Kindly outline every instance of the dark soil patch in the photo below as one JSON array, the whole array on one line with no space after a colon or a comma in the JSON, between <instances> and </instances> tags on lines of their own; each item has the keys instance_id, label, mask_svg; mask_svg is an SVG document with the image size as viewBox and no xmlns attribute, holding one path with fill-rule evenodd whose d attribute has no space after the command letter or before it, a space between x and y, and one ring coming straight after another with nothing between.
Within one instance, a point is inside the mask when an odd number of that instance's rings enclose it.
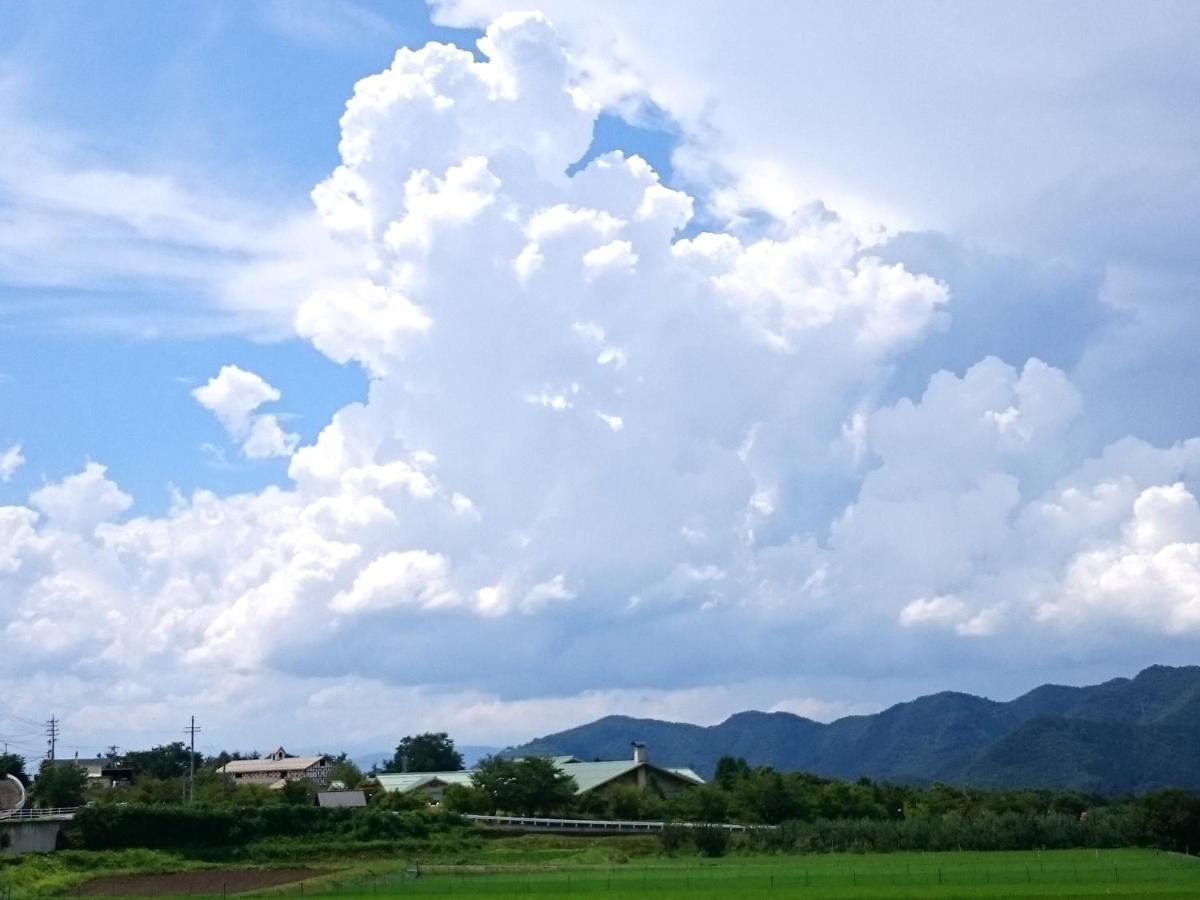
<instances>
[{"instance_id":1,"label":"dark soil patch","mask_svg":"<svg viewBox=\"0 0 1200 900\"><path fill-rule=\"evenodd\" d=\"M78 888L77 894L96 896L141 896L222 895L257 890L301 881L321 875L328 874L329 870L295 868L291 869L236 869L226 870L216 869L164 874L145 874L102 877L85 883Z\"/></svg>"}]
</instances>

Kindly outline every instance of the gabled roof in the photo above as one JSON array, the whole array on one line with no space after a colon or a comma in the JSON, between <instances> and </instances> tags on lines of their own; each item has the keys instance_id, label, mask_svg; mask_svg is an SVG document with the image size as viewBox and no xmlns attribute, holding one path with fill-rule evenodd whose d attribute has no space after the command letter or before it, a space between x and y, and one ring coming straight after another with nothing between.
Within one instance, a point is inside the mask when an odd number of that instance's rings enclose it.
<instances>
[{"instance_id":1,"label":"gabled roof","mask_svg":"<svg viewBox=\"0 0 1200 900\"><path fill-rule=\"evenodd\" d=\"M644 767L651 772L662 773L697 784L703 784L704 780L689 769L673 769L657 766L651 763L631 760L621 761L581 762L576 761L559 764L561 770L575 779L579 794L586 793L620 777Z\"/></svg>"},{"instance_id":2,"label":"gabled roof","mask_svg":"<svg viewBox=\"0 0 1200 900\"><path fill-rule=\"evenodd\" d=\"M388 773L376 775L376 779L382 788L387 791L405 793L422 787L455 784L470 786L471 782L472 770L461 771L402 773Z\"/></svg>"},{"instance_id":3,"label":"gabled roof","mask_svg":"<svg viewBox=\"0 0 1200 900\"><path fill-rule=\"evenodd\" d=\"M253 759L231 760L216 771L220 773L229 775L304 771L313 767L328 764L328 756L305 756L289 757L281 759Z\"/></svg>"},{"instance_id":4,"label":"gabled roof","mask_svg":"<svg viewBox=\"0 0 1200 900\"><path fill-rule=\"evenodd\" d=\"M340 791L323 791L317 793L318 805L322 807L335 808L359 808L367 806L367 798L365 792L361 790L342 790Z\"/></svg>"},{"instance_id":5,"label":"gabled roof","mask_svg":"<svg viewBox=\"0 0 1200 900\"><path fill-rule=\"evenodd\" d=\"M633 760L590 762L581 762L574 756L552 757L557 767L563 772L572 776L576 782L578 794L583 794L627 774L643 768L652 773L658 773L699 785L706 782L690 769L661 767L647 762L637 762ZM387 791L406 793L423 787L456 784L470 787L474 770L447 772L423 772L388 774L374 776L382 788Z\"/></svg>"}]
</instances>

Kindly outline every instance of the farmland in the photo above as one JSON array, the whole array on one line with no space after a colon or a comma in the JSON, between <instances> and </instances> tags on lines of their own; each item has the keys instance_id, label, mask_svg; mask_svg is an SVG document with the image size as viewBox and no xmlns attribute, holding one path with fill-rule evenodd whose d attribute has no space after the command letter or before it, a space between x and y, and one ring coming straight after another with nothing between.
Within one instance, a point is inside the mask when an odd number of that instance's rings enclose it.
<instances>
[{"instance_id":1,"label":"farmland","mask_svg":"<svg viewBox=\"0 0 1200 900\"><path fill-rule=\"evenodd\" d=\"M364 864L300 884L278 887L270 894L314 898L421 897L504 898L589 896L631 898L761 898L1064 897L1194 897L1200 895L1200 859L1150 850L1088 850L1028 852L881 854L833 854L790 856L750 856L719 859L644 857L617 863L588 863L590 856L517 846L483 853L479 861L417 865L386 862ZM192 873L189 895L233 893L228 871L213 870L206 882L201 871ZM148 874L143 884L136 876L121 881L130 894L169 895L172 880Z\"/></svg>"},{"instance_id":2,"label":"farmland","mask_svg":"<svg viewBox=\"0 0 1200 900\"><path fill-rule=\"evenodd\" d=\"M478 867L441 868L419 873L411 870L354 881L328 882L324 890L309 890L308 896L444 896L494 898L541 896L610 896L664 900L672 898L787 897L823 898L876 897L1194 897L1200 894L1200 861L1174 854L1137 850L1061 851L1011 853L843 854L808 856L730 858L712 861L657 859L616 866L584 867L533 865L486 869Z\"/></svg>"}]
</instances>

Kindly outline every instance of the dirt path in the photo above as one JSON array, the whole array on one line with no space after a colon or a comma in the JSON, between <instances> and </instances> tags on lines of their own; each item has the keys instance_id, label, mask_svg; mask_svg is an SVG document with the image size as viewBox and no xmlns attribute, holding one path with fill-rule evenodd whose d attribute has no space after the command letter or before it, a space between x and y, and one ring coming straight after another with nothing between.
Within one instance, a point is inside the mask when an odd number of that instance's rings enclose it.
<instances>
[{"instance_id":1,"label":"dirt path","mask_svg":"<svg viewBox=\"0 0 1200 900\"><path fill-rule=\"evenodd\" d=\"M89 881L78 888L77 894L92 896L159 896L182 895L221 895L256 890L301 881L321 875L328 874L329 870L296 868L292 869L215 869L176 873L109 876Z\"/></svg>"}]
</instances>

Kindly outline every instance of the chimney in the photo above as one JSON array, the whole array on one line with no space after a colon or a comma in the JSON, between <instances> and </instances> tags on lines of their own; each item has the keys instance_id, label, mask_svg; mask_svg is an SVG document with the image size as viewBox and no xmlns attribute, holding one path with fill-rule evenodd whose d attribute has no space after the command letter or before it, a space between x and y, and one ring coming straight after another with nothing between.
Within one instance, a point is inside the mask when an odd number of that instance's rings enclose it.
<instances>
[{"instance_id":1,"label":"chimney","mask_svg":"<svg viewBox=\"0 0 1200 900\"><path fill-rule=\"evenodd\" d=\"M633 761L638 764L645 763L647 760L646 747L644 743L636 741L632 742L633 752Z\"/></svg>"}]
</instances>

